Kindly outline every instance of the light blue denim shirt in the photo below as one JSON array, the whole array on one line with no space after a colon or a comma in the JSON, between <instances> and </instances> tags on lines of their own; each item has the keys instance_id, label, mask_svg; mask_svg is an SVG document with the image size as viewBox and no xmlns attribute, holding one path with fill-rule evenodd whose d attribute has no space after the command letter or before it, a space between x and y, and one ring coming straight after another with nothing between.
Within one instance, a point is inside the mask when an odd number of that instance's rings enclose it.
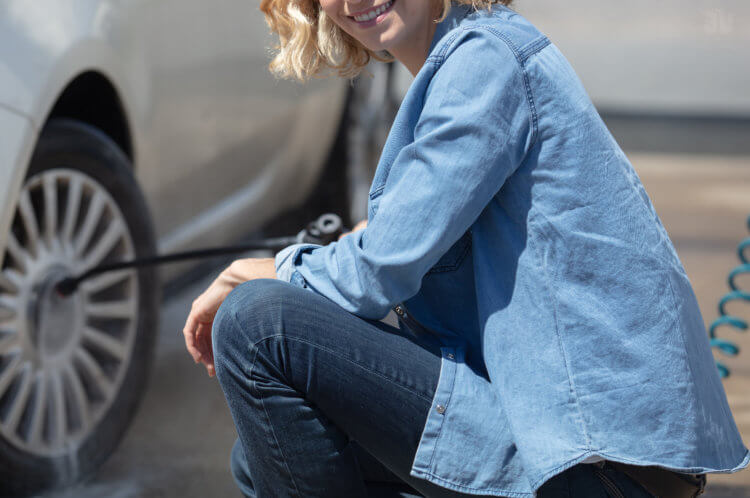
<instances>
[{"instance_id":1,"label":"light blue denim shirt","mask_svg":"<svg viewBox=\"0 0 750 498\"><path fill-rule=\"evenodd\" d=\"M452 490L478 495L531 496L545 480L578 463L599 457L639 465L656 465L688 473L731 472L747 466L749 456L736 427L710 351L704 323L686 273L634 169L601 120L574 71L553 43L516 12L500 5L479 12L455 4L448 17L437 26L428 57L403 100L380 159L370 193L367 228L326 246L293 245L276 254L277 277L325 296L357 316L380 320L398 303L402 326L437 339L443 352L439 382L410 473Z\"/></svg>"}]
</instances>

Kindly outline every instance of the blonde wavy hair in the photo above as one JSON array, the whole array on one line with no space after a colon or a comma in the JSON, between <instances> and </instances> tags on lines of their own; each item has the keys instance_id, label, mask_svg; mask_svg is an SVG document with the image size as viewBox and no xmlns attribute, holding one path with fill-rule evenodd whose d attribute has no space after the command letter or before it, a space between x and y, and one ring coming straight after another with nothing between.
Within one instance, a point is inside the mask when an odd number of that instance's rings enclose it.
<instances>
[{"instance_id":1,"label":"blonde wavy hair","mask_svg":"<svg viewBox=\"0 0 750 498\"><path fill-rule=\"evenodd\" d=\"M279 38L279 43L273 48L276 52L268 67L276 77L305 81L311 77L326 77L333 71L340 76L350 78L356 77L372 59L387 62L394 60L389 54L374 52L365 47L331 20L320 7L318 0L262 0L260 6L269 27ZM450 9L452 1L461 4L471 5L477 10L485 7L489 10L494 2L509 6L513 0L432 0L442 4L441 15L434 22L440 22L445 19Z\"/></svg>"}]
</instances>

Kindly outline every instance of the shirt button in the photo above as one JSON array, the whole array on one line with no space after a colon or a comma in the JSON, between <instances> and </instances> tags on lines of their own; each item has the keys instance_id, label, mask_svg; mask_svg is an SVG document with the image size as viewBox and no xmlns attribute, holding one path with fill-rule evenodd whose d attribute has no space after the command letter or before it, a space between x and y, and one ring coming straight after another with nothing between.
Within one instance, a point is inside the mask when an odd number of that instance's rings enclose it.
<instances>
[{"instance_id":1,"label":"shirt button","mask_svg":"<svg viewBox=\"0 0 750 498\"><path fill-rule=\"evenodd\" d=\"M441 414L444 413L445 409L446 408L442 405L438 404L436 407L436 411Z\"/></svg>"},{"instance_id":2,"label":"shirt button","mask_svg":"<svg viewBox=\"0 0 750 498\"><path fill-rule=\"evenodd\" d=\"M397 315L402 316L404 316L404 309L400 306L396 306L394 309Z\"/></svg>"},{"instance_id":3,"label":"shirt button","mask_svg":"<svg viewBox=\"0 0 750 498\"><path fill-rule=\"evenodd\" d=\"M452 360L453 358L454 360L454 355L452 353L448 353L447 356L447 358Z\"/></svg>"}]
</instances>

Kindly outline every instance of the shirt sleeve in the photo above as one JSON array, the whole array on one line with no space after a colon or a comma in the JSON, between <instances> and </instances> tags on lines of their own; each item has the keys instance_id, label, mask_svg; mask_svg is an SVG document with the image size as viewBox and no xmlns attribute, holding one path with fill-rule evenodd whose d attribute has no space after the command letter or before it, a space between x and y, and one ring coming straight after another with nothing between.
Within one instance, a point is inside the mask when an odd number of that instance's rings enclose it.
<instances>
[{"instance_id":1,"label":"shirt sleeve","mask_svg":"<svg viewBox=\"0 0 750 498\"><path fill-rule=\"evenodd\" d=\"M293 262L297 259L302 251L308 251L322 246L316 244L304 243L299 243L288 246L277 253L274 260L277 279L296 284L302 287L305 287L304 283L297 278L293 280L294 266Z\"/></svg>"},{"instance_id":2,"label":"shirt sleeve","mask_svg":"<svg viewBox=\"0 0 750 498\"><path fill-rule=\"evenodd\" d=\"M426 63L438 66L426 88L423 106L414 129L414 140L399 151L390 169L377 210L366 228L325 246L290 246L276 256L276 263L280 277L325 296L352 313L364 318L377 319L384 317L392 306L416 294L426 273L453 244L469 229L509 176L521 163L533 139L533 120L522 67L506 43L488 29L464 30L441 51L441 58L429 58Z\"/></svg>"}]
</instances>

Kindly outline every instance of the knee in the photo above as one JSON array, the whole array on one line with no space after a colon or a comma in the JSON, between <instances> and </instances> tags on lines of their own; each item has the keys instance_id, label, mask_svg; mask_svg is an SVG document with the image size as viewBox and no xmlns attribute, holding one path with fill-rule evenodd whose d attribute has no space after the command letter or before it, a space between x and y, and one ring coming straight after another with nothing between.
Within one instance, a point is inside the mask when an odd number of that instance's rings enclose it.
<instances>
[{"instance_id":1,"label":"knee","mask_svg":"<svg viewBox=\"0 0 750 498\"><path fill-rule=\"evenodd\" d=\"M239 285L227 296L219 308L213 322L212 333L212 343L215 363L218 371L223 363L238 353L245 357L255 343L269 336L282 333L282 314L285 308L284 303L288 298L288 294L295 289L292 284L272 279L255 279Z\"/></svg>"}]
</instances>

